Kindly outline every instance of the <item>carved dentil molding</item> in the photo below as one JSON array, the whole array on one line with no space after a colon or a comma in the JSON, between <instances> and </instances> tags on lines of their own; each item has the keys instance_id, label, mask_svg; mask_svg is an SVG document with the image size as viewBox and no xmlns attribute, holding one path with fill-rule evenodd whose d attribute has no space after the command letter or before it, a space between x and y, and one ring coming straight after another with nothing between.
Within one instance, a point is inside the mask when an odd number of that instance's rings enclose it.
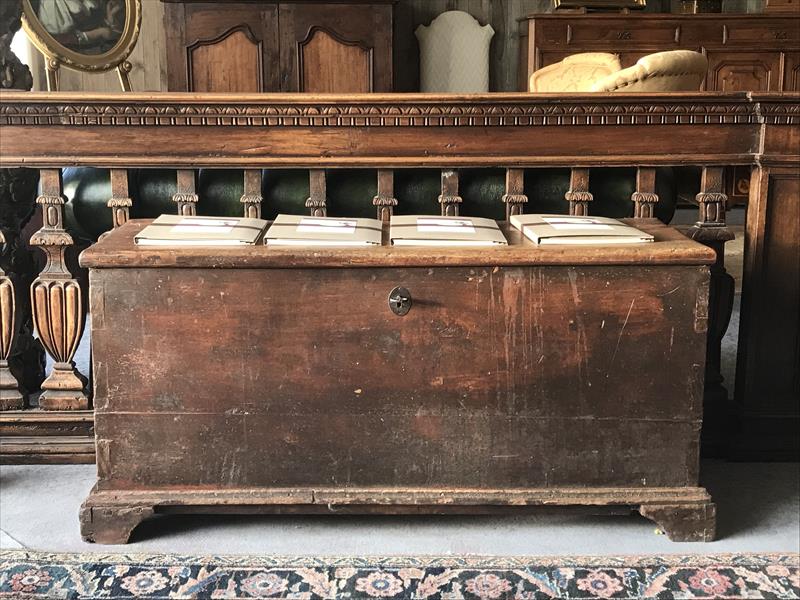
<instances>
[{"instance_id":1,"label":"carved dentil molding","mask_svg":"<svg viewBox=\"0 0 800 600\"><path fill-rule=\"evenodd\" d=\"M50 101L0 102L0 125L155 126L194 126L343 127L366 126L374 127L507 126L598 125L742 124L758 123L761 118L753 104L744 101L725 103L655 103L651 101L616 103L548 102L529 97L510 101L477 99L469 102L411 101L399 103L370 103L347 101L332 103L303 102L274 104L238 100L230 103L139 102L135 100L54 102ZM783 114L794 106L779 105Z\"/></svg>"}]
</instances>

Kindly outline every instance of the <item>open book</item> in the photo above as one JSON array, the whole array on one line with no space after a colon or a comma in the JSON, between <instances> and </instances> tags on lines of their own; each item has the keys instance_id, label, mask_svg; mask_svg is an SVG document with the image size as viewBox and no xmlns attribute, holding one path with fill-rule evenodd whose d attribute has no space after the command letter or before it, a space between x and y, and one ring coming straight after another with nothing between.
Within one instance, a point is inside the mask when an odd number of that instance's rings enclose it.
<instances>
[{"instance_id":1,"label":"open book","mask_svg":"<svg viewBox=\"0 0 800 600\"><path fill-rule=\"evenodd\" d=\"M363 246L382 245L382 224L378 220L366 218L350 218L314 217L297 215L279 214L265 235L265 244L276 246Z\"/></svg>"},{"instance_id":2,"label":"open book","mask_svg":"<svg viewBox=\"0 0 800 600\"><path fill-rule=\"evenodd\" d=\"M654 240L653 236L636 228L612 218L589 216L580 216L537 214L511 215L510 221L511 225L522 231L526 237L538 244L624 244L650 242Z\"/></svg>"},{"instance_id":3,"label":"open book","mask_svg":"<svg viewBox=\"0 0 800 600\"><path fill-rule=\"evenodd\" d=\"M181 246L223 246L252 245L259 241L268 223L262 219L226 217L185 216L163 214L138 233L134 239L137 245Z\"/></svg>"},{"instance_id":4,"label":"open book","mask_svg":"<svg viewBox=\"0 0 800 600\"><path fill-rule=\"evenodd\" d=\"M506 239L494 220L475 217L450 217L415 215L403 216L396 216L392 215L390 223L390 236L392 245L436 246L484 246L507 245Z\"/></svg>"}]
</instances>

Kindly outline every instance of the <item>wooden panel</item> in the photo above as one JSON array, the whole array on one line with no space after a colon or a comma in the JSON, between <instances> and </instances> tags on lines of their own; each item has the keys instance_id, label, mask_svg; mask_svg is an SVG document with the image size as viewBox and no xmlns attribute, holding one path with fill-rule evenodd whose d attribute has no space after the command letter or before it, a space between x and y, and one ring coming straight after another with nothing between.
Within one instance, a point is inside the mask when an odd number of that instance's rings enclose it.
<instances>
[{"instance_id":1,"label":"wooden panel","mask_svg":"<svg viewBox=\"0 0 800 600\"><path fill-rule=\"evenodd\" d=\"M478 487L577 485L681 486L696 483L698 443L705 327L698 289L708 278L706 267L552 267L520 268L398 268L252 271L248 269L133 269L92 271L93 304L104 308L94 321L96 368L96 409L99 444L108 444L108 463L100 464L105 483L130 488L167 485L276 486L455 486L469 484ZM415 302L406 317L393 316L385 298L398 282L409 288ZM185 364L212 365L184 378ZM325 314L314 320L312 307L325 297ZM242 293L260 302L236 302L236 311L228 308ZM180 296L180 310L161 309ZM650 377L654 369L671 374L663 378ZM197 443L205 436L216 444Z\"/></svg>"},{"instance_id":2,"label":"wooden panel","mask_svg":"<svg viewBox=\"0 0 800 600\"><path fill-rule=\"evenodd\" d=\"M786 52L784 58L785 62L784 71L784 76L783 91L789 91L800 92L800 52Z\"/></svg>"},{"instance_id":3,"label":"wooden panel","mask_svg":"<svg viewBox=\"0 0 800 600\"><path fill-rule=\"evenodd\" d=\"M291 92L316 90L330 92L375 91L392 91L392 6L384 4L369 6L343 3L329 4L321 3L285 3L279 5L281 90ZM365 88L365 74L371 74L371 88ZM370 57L372 64L370 69L364 68ZM354 64L334 61L355 60ZM337 85L343 85L346 89L338 89ZM303 88L307 83L312 89Z\"/></svg>"},{"instance_id":4,"label":"wooden panel","mask_svg":"<svg viewBox=\"0 0 800 600\"><path fill-rule=\"evenodd\" d=\"M188 60L190 91L197 92L260 92L263 88L261 57L262 52L261 43L257 41L251 30L245 26L240 26L223 34L221 38L199 42L187 49L189 55Z\"/></svg>"},{"instance_id":5,"label":"wooden panel","mask_svg":"<svg viewBox=\"0 0 800 600\"><path fill-rule=\"evenodd\" d=\"M753 456L754 450L775 458L798 460L800 454L800 370L800 265L800 176L796 167L789 168L755 169L753 177L750 203L748 207L745 266L737 373L736 396L742 412L743 433L737 441L735 450L738 456Z\"/></svg>"},{"instance_id":6,"label":"wooden panel","mask_svg":"<svg viewBox=\"0 0 800 600\"><path fill-rule=\"evenodd\" d=\"M782 84L780 77L780 52L744 52L730 53L708 52L709 72L707 89L726 92L741 91L779 91Z\"/></svg>"},{"instance_id":7,"label":"wooden panel","mask_svg":"<svg viewBox=\"0 0 800 600\"><path fill-rule=\"evenodd\" d=\"M307 39L299 43L300 92L323 93L341 92L348 93L363 93L373 91L372 60L372 49L357 43L341 39L322 28L312 28Z\"/></svg>"}]
</instances>

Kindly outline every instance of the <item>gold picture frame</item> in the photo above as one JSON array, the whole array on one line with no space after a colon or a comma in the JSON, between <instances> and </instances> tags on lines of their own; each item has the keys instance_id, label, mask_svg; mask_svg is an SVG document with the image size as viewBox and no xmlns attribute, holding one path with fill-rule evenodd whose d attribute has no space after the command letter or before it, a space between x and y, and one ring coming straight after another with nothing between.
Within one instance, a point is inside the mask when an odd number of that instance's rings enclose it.
<instances>
[{"instance_id":1,"label":"gold picture frame","mask_svg":"<svg viewBox=\"0 0 800 600\"><path fill-rule=\"evenodd\" d=\"M553 0L554 9L578 9L587 10L642 9L646 7L646 0Z\"/></svg>"},{"instance_id":2,"label":"gold picture frame","mask_svg":"<svg viewBox=\"0 0 800 600\"><path fill-rule=\"evenodd\" d=\"M23 0L22 25L31 42L45 57L48 91L58 90L58 72L61 65L75 70L87 72L102 72L116 69L123 91L130 91L129 73L132 65L126 60L135 46L140 32L142 15L141 0Z\"/></svg>"}]
</instances>

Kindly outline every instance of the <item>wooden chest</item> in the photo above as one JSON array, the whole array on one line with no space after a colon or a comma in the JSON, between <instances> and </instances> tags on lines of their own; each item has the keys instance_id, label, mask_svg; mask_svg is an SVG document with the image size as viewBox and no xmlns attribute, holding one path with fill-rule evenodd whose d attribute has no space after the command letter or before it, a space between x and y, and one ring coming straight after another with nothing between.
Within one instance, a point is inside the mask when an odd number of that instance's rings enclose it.
<instances>
[{"instance_id":1,"label":"wooden chest","mask_svg":"<svg viewBox=\"0 0 800 600\"><path fill-rule=\"evenodd\" d=\"M125 224L80 256L90 275L98 483L81 509L82 534L86 540L120 544L148 514L173 510L304 512L470 512L544 504L631 506L660 523L674 540L712 539L715 507L698 482L698 450L701 421L709 274L714 252L653 220L636 222L656 235L658 242L627 247L536 247L509 230L510 246L495 249L379 248L368 249L184 248L135 247L132 238L144 222ZM400 286L411 307L403 316L389 295Z\"/></svg>"}]
</instances>

